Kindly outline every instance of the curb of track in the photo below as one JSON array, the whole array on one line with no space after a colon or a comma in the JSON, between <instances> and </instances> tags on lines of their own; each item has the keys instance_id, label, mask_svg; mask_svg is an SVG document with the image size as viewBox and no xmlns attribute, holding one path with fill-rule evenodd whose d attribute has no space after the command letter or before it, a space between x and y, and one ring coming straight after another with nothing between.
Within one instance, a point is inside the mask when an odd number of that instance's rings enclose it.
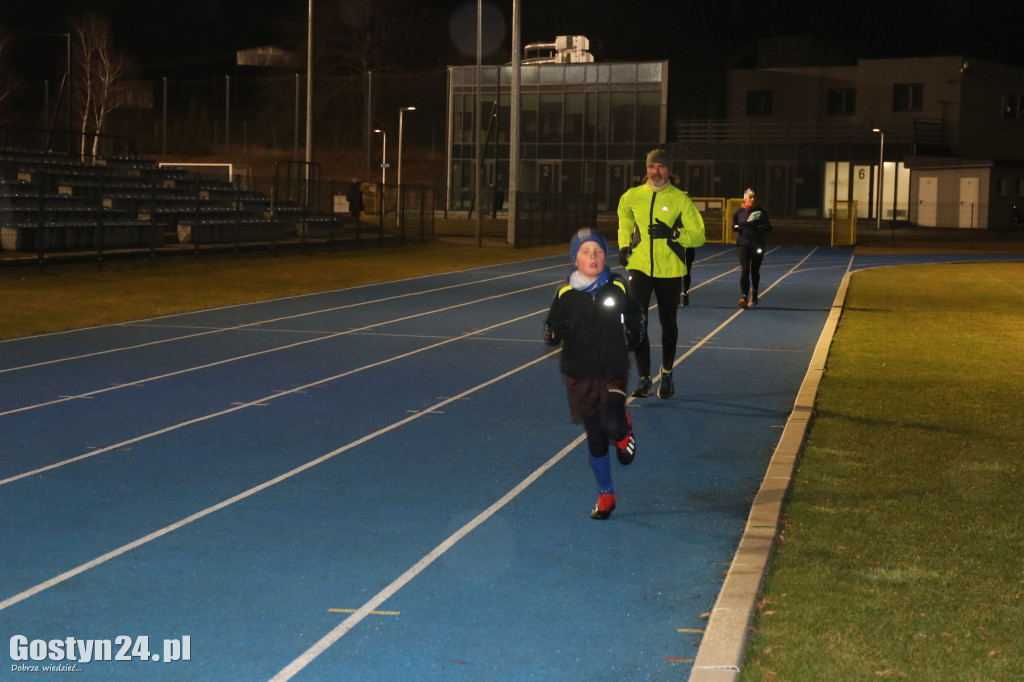
<instances>
[{"instance_id":1,"label":"curb of track","mask_svg":"<svg viewBox=\"0 0 1024 682\"><path fill-rule=\"evenodd\" d=\"M825 371L828 354L842 312L852 272L843 278L784 429L752 506L740 542L712 611L694 662L688 682L731 682L737 679L743 662L748 635L781 522L783 506L803 443L810 425L820 381Z\"/></svg>"}]
</instances>

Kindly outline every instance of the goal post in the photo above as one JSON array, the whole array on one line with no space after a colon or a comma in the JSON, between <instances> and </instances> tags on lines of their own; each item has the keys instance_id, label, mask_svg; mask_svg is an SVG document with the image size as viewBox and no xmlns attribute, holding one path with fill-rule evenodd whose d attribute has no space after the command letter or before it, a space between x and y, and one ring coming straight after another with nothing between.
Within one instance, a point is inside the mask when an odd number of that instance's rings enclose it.
<instances>
[{"instance_id":1,"label":"goal post","mask_svg":"<svg viewBox=\"0 0 1024 682\"><path fill-rule=\"evenodd\" d=\"M183 162L175 162L158 162L158 168L177 168L195 173L203 177L220 180L224 180L242 189L251 189L253 184L250 166L241 164L209 162L205 163Z\"/></svg>"}]
</instances>

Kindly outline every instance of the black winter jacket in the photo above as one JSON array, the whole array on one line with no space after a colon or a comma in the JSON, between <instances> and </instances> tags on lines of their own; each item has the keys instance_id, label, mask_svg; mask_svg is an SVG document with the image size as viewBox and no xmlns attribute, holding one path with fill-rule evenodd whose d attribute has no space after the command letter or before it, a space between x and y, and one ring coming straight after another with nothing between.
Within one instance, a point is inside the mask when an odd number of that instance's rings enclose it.
<instances>
[{"instance_id":1,"label":"black winter jacket","mask_svg":"<svg viewBox=\"0 0 1024 682\"><path fill-rule=\"evenodd\" d=\"M733 231L737 233L737 246L747 246L752 248L763 249L765 245L764 234L771 231L772 227L767 212L758 206L754 206L750 209L741 208L735 212L733 222Z\"/></svg>"},{"instance_id":2,"label":"black winter jacket","mask_svg":"<svg viewBox=\"0 0 1024 682\"><path fill-rule=\"evenodd\" d=\"M560 286L555 295L545 325L545 341L550 345L562 344L561 369L563 374L576 378L595 378L627 374L630 366L628 353L639 345L646 327L646 314L630 296L625 281L616 273L612 273L611 278L593 294L577 290L567 283Z\"/></svg>"}]
</instances>

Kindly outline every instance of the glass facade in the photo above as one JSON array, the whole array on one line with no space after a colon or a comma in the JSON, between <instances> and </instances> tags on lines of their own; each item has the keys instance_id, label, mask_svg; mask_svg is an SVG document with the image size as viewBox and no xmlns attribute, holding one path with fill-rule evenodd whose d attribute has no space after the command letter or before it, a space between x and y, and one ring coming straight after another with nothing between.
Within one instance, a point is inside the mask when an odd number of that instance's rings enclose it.
<instances>
[{"instance_id":1,"label":"glass facade","mask_svg":"<svg viewBox=\"0 0 1024 682\"><path fill-rule=\"evenodd\" d=\"M521 66L519 191L529 192L596 195L598 210L614 210L621 192L642 177L646 152L666 141L668 62L637 63L529 64ZM497 189L507 198L511 99L511 65L480 67L480 111L476 113L477 67L449 67L449 79L448 184L450 209L469 210L475 191L476 146L481 146L481 203L488 201Z\"/></svg>"}]
</instances>

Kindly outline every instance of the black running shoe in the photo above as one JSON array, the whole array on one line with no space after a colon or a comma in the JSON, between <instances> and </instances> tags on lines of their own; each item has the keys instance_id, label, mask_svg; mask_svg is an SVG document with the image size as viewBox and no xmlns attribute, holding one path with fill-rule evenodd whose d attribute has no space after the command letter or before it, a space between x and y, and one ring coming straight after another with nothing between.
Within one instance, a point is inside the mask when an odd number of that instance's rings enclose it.
<instances>
[{"instance_id":1,"label":"black running shoe","mask_svg":"<svg viewBox=\"0 0 1024 682\"><path fill-rule=\"evenodd\" d=\"M632 394L632 397L639 398L648 398L653 388L653 383L650 376L640 377L638 385Z\"/></svg>"},{"instance_id":2,"label":"black running shoe","mask_svg":"<svg viewBox=\"0 0 1024 682\"><path fill-rule=\"evenodd\" d=\"M674 394L674 387L672 374L671 372L667 373L662 368L660 382L657 394L659 398L666 399L671 398Z\"/></svg>"}]
</instances>

